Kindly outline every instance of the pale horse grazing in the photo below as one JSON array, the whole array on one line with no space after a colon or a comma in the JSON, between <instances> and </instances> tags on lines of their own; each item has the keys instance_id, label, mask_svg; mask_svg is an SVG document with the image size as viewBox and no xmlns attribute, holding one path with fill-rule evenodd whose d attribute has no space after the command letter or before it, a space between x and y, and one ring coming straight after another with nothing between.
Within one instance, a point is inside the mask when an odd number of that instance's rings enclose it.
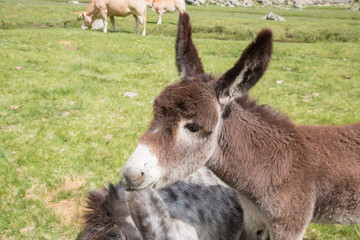
<instances>
[{"instance_id":1,"label":"pale horse grazing","mask_svg":"<svg viewBox=\"0 0 360 240\"><path fill-rule=\"evenodd\" d=\"M146 0L92 0L86 11L82 12L81 16L84 22L82 26L82 30L90 29L95 20L102 19L104 24L104 28L103 32L106 33L108 24L107 21L107 17L110 17L111 22L113 26L113 31L116 32L115 23L115 16L124 17L129 15L133 15L136 21L136 25L134 33L136 34L140 23L142 26L142 35L146 35Z\"/></svg>"},{"instance_id":2,"label":"pale horse grazing","mask_svg":"<svg viewBox=\"0 0 360 240\"><path fill-rule=\"evenodd\" d=\"M115 186L110 184L109 188L88 193L87 210L84 216L85 224L84 229L77 239L84 240L123 239L132 240L226 240L238 240L241 230L243 215L235 192L216 177L212 172L205 168L202 168L183 180L156 191L150 187L140 191L126 192L124 184L120 182Z\"/></svg>"},{"instance_id":3,"label":"pale horse grazing","mask_svg":"<svg viewBox=\"0 0 360 240\"><path fill-rule=\"evenodd\" d=\"M162 24L162 17L163 13L172 12L176 11L177 9L180 13L184 13L185 11L185 0L147 0L147 6L149 7L159 15L157 24Z\"/></svg>"},{"instance_id":4,"label":"pale horse grazing","mask_svg":"<svg viewBox=\"0 0 360 240\"><path fill-rule=\"evenodd\" d=\"M294 124L289 118L265 105L258 105L255 101L250 99L247 93L263 75L268 65L272 52L272 32L267 29L262 30L251 44L245 49L240 58L232 68L219 77L206 74L191 37L190 17L186 14L180 14L176 44L176 63L180 76L180 81L166 87L154 101L153 108L154 117L149 128L138 141L138 146L121 171L128 189L138 190L150 186L159 188L181 179L201 167L206 166L228 185L237 191L244 211L244 227L240 239L255 239L250 235L254 230L266 228L272 240L301 240L310 222L334 224L360 224L360 123L342 126L304 126Z\"/></svg>"}]
</instances>

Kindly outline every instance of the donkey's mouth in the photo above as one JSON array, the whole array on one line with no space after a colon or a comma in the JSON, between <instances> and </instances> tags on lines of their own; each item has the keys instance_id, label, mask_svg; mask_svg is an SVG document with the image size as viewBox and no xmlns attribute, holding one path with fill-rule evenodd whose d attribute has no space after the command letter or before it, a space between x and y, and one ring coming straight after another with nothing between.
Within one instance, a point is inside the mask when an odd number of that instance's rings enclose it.
<instances>
[{"instance_id":1,"label":"donkey's mouth","mask_svg":"<svg viewBox=\"0 0 360 240\"><path fill-rule=\"evenodd\" d=\"M155 181L146 186L135 187L131 186L126 186L126 185L125 183L126 188L125 186L126 191L136 191L144 189L148 187L154 188L155 189L157 182Z\"/></svg>"}]
</instances>

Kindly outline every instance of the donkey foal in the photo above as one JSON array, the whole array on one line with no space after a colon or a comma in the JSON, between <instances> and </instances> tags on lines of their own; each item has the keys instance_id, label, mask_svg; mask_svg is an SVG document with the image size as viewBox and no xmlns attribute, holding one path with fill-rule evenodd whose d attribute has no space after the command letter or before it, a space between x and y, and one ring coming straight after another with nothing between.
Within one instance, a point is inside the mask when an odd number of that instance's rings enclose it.
<instances>
[{"instance_id":1,"label":"donkey foal","mask_svg":"<svg viewBox=\"0 0 360 240\"><path fill-rule=\"evenodd\" d=\"M84 215L85 221L85 230L80 234L80 239L84 240L107 239L122 239L135 240L139 239L152 240L194 240L198 239L207 240L211 239L236 240L240 237L242 222L242 211L235 193L206 168L202 168L185 179L167 187L156 191L150 188L134 192L126 192L123 183L119 182L116 186L110 185L107 190L91 192L88 196L88 212Z\"/></svg>"},{"instance_id":2,"label":"donkey foal","mask_svg":"<svg viewBox=\"0 0 360 240\"><path fill-rule=\"evenodd\" d=\"M341 126L302 126L294 124L289 118L264 105L259 105L248 97L247 92L263 75L268 65L272 52L272 34L270 30L262 30L251 44L244 51L237 63L220 77L205 74L202 64L192 40L189 16L185 13L180 15L176 43L176 63L181 80L166 87L155 100L153 108L154 116L149 128L140 139L137 148L127 162L122 171L127 188L136 190L151 186L157 188L165 186L186 176L202 166L206 166L228 185L237 190L244 212L244 226L241 239L258 239L252 233L258 229L268 228L272 240L301 240L309 222L355 224L360 223L360 124Z\"/></svg>"}]
</instances>

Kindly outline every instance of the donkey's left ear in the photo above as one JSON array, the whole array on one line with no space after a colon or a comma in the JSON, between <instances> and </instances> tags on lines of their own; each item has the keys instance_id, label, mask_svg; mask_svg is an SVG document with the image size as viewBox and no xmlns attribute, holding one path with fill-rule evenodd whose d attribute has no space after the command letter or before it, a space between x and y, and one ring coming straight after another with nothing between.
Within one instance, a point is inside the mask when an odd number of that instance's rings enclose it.
<instances>
[{"instance_id":1,"label":"donkey's left ear","mask_svg":"<svg viewBox=\"0 0 360 240\"><path fill-rule=\"evenodd\" d=\"M178 29L175 47L176 55L176 63L180 77L188 76L192 77L198 74L203 74L204 70L196 48L192 40L192 30L190 22L190 16L186 13L180 13L179 16Z\"/></svg>"},{"instance_id":2,"label":"donkey's left ear","mask_svg":"<svg viewBox=\"0 0 360 240\"><path fill-rule=\"evenodd\" d=\"M257 36L255 40L247 47L238 61L233 67L220 77L215 86L215 91L222 109L231 102L245 93L252 88L263 75L269 63L272 52L272 32L268 29L263 29Z\"/></svg>"}]
</instances>

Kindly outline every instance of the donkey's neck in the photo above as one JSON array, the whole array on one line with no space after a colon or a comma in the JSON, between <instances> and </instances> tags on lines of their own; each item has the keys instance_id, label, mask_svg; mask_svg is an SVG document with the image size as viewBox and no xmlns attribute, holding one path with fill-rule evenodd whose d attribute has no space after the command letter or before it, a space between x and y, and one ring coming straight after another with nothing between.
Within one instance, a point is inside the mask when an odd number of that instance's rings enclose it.
<instances>
[{"instance_id":1,"label":"donkey's neck","mask_svg":"<svg viewBox=\"0 0 360 240\"><path fill-rule=\"evenodd\" d=\"M214 157L209 168L230 186L244 192L248 189L261 188L265 188L272 184L278 185L285 181L291 170L293 163L294 155L299 154L294 150L300 141L301 143L301 138L297 132L296 127L287 117L263 105L257 105L255 101L249 100L248 96L244 96L231 105L224 113L221 123L217 149L215 151Z\"/></svg>"}]
</instances>

